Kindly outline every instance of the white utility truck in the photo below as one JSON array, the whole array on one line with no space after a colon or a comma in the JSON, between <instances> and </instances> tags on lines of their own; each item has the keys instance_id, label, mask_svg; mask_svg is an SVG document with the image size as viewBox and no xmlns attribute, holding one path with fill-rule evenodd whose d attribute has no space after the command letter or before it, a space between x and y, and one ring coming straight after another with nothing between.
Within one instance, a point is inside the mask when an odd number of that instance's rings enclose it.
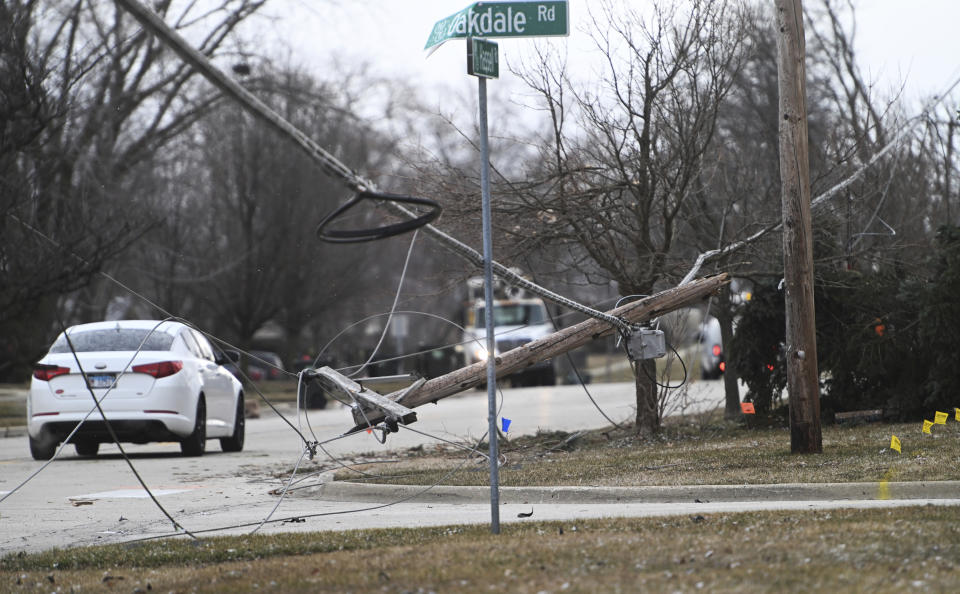
<instances>
[{"instance_id":1,"label":"white utility truck","mask_svg":"<svg viewBox=\"0 0 960 594\"><path fill-rule=\"evenodd\" d=\"M526 297L521 289L507 285L495 278L494 285L493 319L496 356L555 332L545 304L541 299ZM465 363L469 365L487 359L485 316L486 316L482 277L473 277L468 280L468 298L466 306L463 341L461 345ZM553 360L547 360L535 364L510 377L512 386L556 385L556 375Z\"/></svg>"}]
</instances>

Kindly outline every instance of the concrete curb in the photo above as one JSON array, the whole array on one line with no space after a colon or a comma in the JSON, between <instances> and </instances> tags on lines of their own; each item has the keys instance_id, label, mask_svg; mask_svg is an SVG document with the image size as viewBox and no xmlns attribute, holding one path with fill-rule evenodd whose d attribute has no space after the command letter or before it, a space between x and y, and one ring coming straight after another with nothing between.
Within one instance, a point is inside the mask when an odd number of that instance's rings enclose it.
<instances>
[{"instance_id":1,"label":"concrete curb","mask_svg":"<svg viewBox=\"0 0 960 594\"><path fill-rule=\"evenodd\" d=\"M665 503L773 501L946 499L960 499L960 481L919 481L909 482L736 485L706 485L627 487L501 487L500 502L506 504L606 504L629 503ZM382 503L401 500L422 503L484 503L490 500L489 486L437 486L425 492L425 486L370 484L341 481L331 481L313 488L298 491L294 496L343 501Z\"/></svg>"},{"instance_id":2,"label":"concrete curb","mask_svg":"<svg viewBox=\"0 0 960 594\"><path fill-rule=\"evenodd\" d=\"M4 438L21 437L27 434L27 429L25 425L23 426L9 426L0 428L0 438Z\"/></svg>"}]
</instances>

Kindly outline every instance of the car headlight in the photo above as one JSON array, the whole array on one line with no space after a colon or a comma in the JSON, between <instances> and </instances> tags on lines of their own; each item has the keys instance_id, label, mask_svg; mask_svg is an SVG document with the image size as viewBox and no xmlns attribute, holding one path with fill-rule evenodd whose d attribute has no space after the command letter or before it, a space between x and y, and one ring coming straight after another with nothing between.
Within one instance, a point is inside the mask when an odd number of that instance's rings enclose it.
<instances>
[{"instance_id":1,"label":"car headlight","mask_svg":"<svg viewBox=\"0 0 960 594\"><path fill-rule=\"evenodd\" d=\"M475 346L473 353L474 357L479 361L486 361L488 353L487 348L479 346ZM495 357L498 353L495 349L494 353Z\"/></svg>"},{"instance_id":2,"label":"car headlight","mask_svg":"<svg viewBox=\"0 0 960 594\"><path fill-rule=\"evenodd\" d=\"M487 350L482 347L476 347L473 352L474 358L480 361L486 361L487 357Z\"/></svg>"}]
</instances>

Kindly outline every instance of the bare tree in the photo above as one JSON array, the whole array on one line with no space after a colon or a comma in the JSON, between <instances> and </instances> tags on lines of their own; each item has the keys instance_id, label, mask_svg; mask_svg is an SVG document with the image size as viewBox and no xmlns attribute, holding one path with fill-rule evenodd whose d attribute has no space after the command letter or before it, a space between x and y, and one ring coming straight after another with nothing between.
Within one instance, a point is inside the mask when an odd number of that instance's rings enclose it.
<instances>
[{"instance_id":1,"label":"bare tree","mask_svg":"<svg viewBox=\"0 0 960 594\"><path fill-rule=\"evenodd\" d=\"M743 55L741 68L733 74L734 83L718 114L717 141L711 144L699 175L698 189L684 205L683 224L689 227L685 234L688 249L697 254L720 248L762 230L780 219L778 184L779 171L775 158L777 142L777 104L778 98L776 58L776 43L769 10L761 5L743 11L744 24ZM725 292L709 303L708 310L719 322L725 357L723 376L725 391L725 417L734 419L741 415L736 358L731 356L734 319L741 302ZM731 257L718 260L713 266L741 277L774 274L782 267L779 242L764 241Z\"/></svg>"},{"instance_id":2,"label":"bare tree","mask_svg":"<svg viewBox=\"0 0 960 594\"><path fill-rule=\"evenodd\" d=\"M930 156L935 178L931 195L932 208L931 219L953 224L960 215L960 205L955 204L957 191L954 179L958 167L957 136L960 131L960 113L955 109L956 101L930 114L927 124L926 145L924 149Z\"/></svg>"},{"instance_id":3,"label":"bare tree","mask_svg":"<svg viewBox=\"0 0 960 594\"><path fill-rule=\"evenodd\" d=\"M913 267L925 257L931 237L931 213L931 167L935 167L936 157L924 154L923 141L908 137L894 147L878 166L867 168L833 205L818 217L820 239L841 246L842 258L834 261L835 266L851 270L866 269L898 263ZM908 124L899 96L885 96L876 84L865 77L860 68L854 49L857 29L853 4L847 0L822 0L806 10L810 35L810 78L826 103L830 127L823 143L820 176L813 179L814 189L828 187L862 168ZM930 139L928 146L938 144L939 140Z\"/></svg>"},{"instance_id":4,"label":"bare tree","mask_svg":"<svg viewBox=\"0 0 960 594\"><path fill-rule=\"evenodd\" d=\"M656 3L649 18L635 8L603 3L589 22L606 65L599 89L570 90L560 61L543 62L524 71L524 80L542 98L553 128L543 144L537 167L529 172L535 182L500 189L500 212L532 222L528 228L512 230L519 247L531 250L561 246L571 255L570 264L617 281L623 295L650 294L676 271L681 255L684 207L700 189L703 163L716 134L718 113L741 65L742 18L738 6L714 0L697 0L684 5ZM659 430L660 418L653 361L638 364L636 430L647 437Z\"/></svg>"},{"instance_id":5,"label":"bare tree","mask_svg":"<svg viewBox=\"0 0 960 594\"><path fill-rule=\"evenodd\" d=\"M170 140L188 128L216 101L216 94L193 83L192 73L111 3L30 0L3 3L0 14L4 29L4 84L19 90L18 112L40 125L34 129L23 119L9 121L32 136L29 142L4 146L4 229L0 241L4 261L0 281L3 316L35 315L33 328L47 328L52 318L52 300L85 284L134 241L163 213L146 212L138 199L152 162ZM197 37L205 54L216 55L236 27L262 4L261 0L226 1L201 9L189 2L182 13L170 15L171 0L154 2L154 9ZM48 340L44 332L32 332L41 341ZM28 107L19 100L33 96Z\"/></svg>"},{"instance_id":6,"label":"bare tree","mask_svg":"<svg viewBox=\"0 0 960 594\"><path fill-rule=\"evenodd\" d=\"M177 171L165 182L183 193L168 203L169 213L158 230L148 236L152 243L146 252L155 269L146 273L156 294L170 295L185 307L178 311L240 346L268 348L289 357L318 350L323 342L374 304L388 303L395 286L396 260L404 251L383 255L384 244L334 245L323 243L314 232L322 217L352 196L339 180L329 178L293 145L245 113L237 104L221 103L177 142ZM390 171L395 139L373 128L354 111L361 104L351 90L363 88L369 97L376 82L364 73L345 73L334 83L321 82L299 71L278 69L261 60L242 68L241 82L290 121L333 151L342 159L373 177ZM378 210L362 204L349 212L346 220L335 225L348 228L380 225ZM273 338L264 338L263 328L273 327ZM389 97L381 97L380 105L390 105ZM364 301L347 297L363 293Z\"/></svg>"}]
</instances>

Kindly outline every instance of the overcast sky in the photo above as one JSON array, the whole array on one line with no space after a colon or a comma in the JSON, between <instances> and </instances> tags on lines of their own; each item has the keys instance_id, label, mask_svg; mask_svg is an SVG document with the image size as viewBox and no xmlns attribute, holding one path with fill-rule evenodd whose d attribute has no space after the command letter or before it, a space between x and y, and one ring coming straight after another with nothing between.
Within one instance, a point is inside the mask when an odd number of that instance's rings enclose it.
<instances>
[{"instance_id":1,"label":"overcast sky","mask_svg":"<svg viewBox=\"0 0 960 594\"><path fill-rule=\"evenodd\" d=\"M366 61L378 72L402 75L418 83L428 101L445 93L438 86L473 88L475 80L465 74L464 41L449 41L428 59L422 49L435 22L472 4L469 0L272 0L267 6L267 13L279 17L271 26L278 39L286 40L297 61L321 71L335 56L344 61ZM918 98L934 94L960 72L960 36L955 32L960 20L960 0L855 0L857 7L857 50L864 74L884 85L894 85L905 79L908 98ZM555 43L563 43L575 62L591 52L589 38L581 30L585 20L588 0L569 0L571 36ZM501 61L513 59L530 48L531 40L500 39ZM501 69L501 79L510 77ZM811 7L816 3L807 0L806 6Z\"/></svg>"}]
</instances>

